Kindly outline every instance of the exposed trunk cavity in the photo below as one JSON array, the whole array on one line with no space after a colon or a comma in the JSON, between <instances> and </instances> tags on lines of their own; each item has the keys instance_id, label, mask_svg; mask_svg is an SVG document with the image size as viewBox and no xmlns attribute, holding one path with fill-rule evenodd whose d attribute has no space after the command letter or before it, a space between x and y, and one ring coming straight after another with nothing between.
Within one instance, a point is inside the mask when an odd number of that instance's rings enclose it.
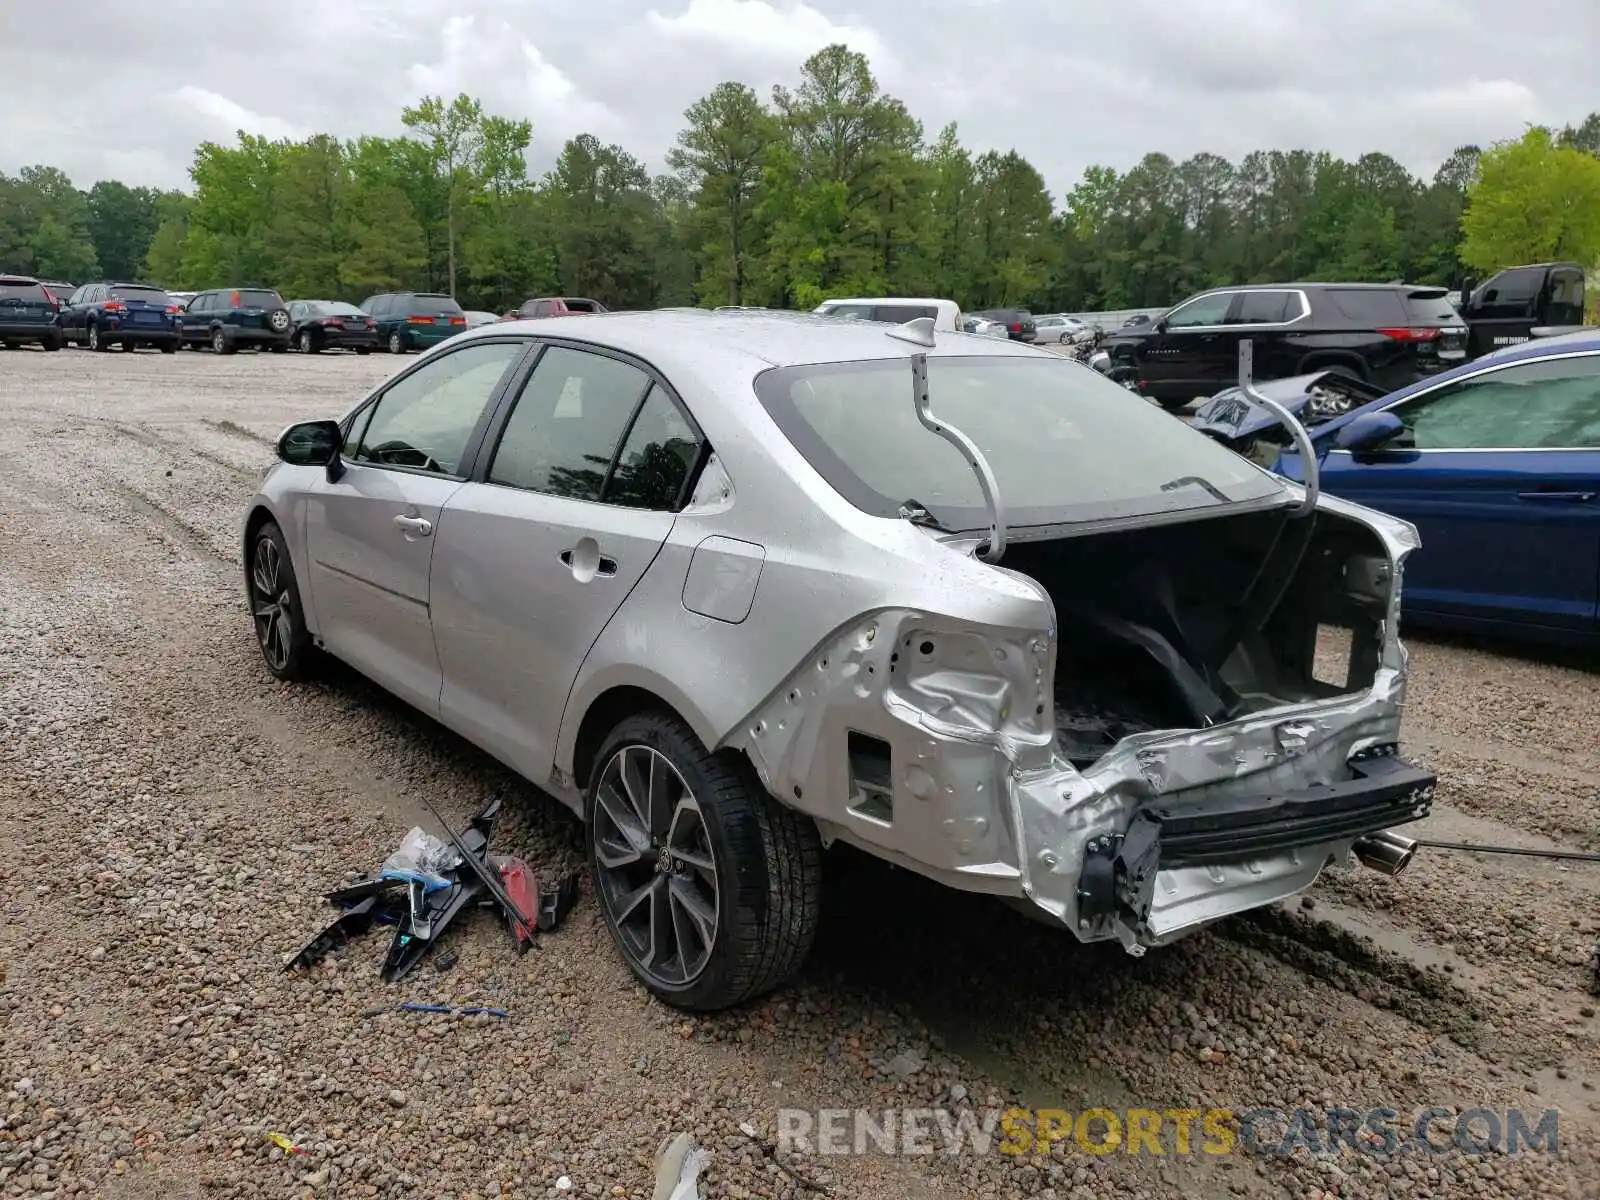
<instances>
[{"instance_id":1,"label":"exposed trunk cavity","mask_svg":"<svg viewBox=\"0 0 1600 1200\"><path fill-rule=\"evenodd\" d=\"M1355 521L1324 511L1297 521L1278 511L1221 516L1150 528L1010 545L1002 564L1038 580L1054 600L1059 628L1054 696L1057 743L1063 756L1082 768L1100 758L1124 737L1146 731L1204 728L1272 707L1359 692L1372 684L1379 662L1393 579L1392 562L1377 535Z\"/></svg>"}]
</instances>

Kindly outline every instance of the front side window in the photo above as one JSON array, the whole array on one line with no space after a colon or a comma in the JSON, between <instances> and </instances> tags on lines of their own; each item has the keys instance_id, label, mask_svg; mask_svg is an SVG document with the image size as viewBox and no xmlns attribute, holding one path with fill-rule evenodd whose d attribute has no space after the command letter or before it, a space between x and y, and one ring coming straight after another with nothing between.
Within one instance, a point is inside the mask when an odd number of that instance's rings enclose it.
<instances>
[{"instance_id":1,"label":"front side window","mask_svg":"<svg viewBox=\"0 0 1600 1200\"><path fill-rule=\"evenodd\" d=\"M556 346L544 351L508 419L487 476L489 482L575 499L599 501L616 451L651 381L640 368L607 356Z\"/></svg>"},{"instance_id":2,"label":"front side window","mask_svg":"<svg viewBox=\"0 0 1600 1200\"><path fill-rule=\"evenodd\" d=\"M1225 325L1234 297L1234 293L1215 293L1198 298L1175 309L1167 318L1167 327L1174 329Z\"/></svg>"},{"instance_id":3,"label":"front side window","mask_svg":"<svg viewBox=\"0 0 1600 1200\"><path fill-rule=\"evenodd\" d=\"M1392 445L1420 449L1600 449L1600 354L1523 363L1454 383L1392 409L1407 427Z\"/></svg>"},{"instance_id":4,"label":"front side window","mask_svg":"<svg viewBox=\"0 0 1600 1200\"><path fill-rule=\"evenodd\" d=\"M1244 324L1281 324L1299 315L1299 299L1294 293L1280 291L1241 292L1239 308L1231 323Z\"/></svg>"},{"instance_id":5,"label":"front side window","mask_svg":"<svg viewBox=\"0 0 1600 1200\"><path fill-rule=\"evenodd\" d=\"M938 356L928 359L930 409L975 440L995 471L1008 522L1020 527L1148 515L1285 496L1282 484L1231 451L1151 405L1128 402L1126 391L1091 369L1054 358ZM755 380L755 392L773 419L817 471L852 504L873 516L896 517L907 502L916 502L951 530L983 529L986 512L975 476L955 447L921 426L913 407L911 366L903 358L769 369Z\"/></svg>"},{"instance_id":6,"label":"front side window","mask_svg":"<svg viewBox=\"0 0 1600 1200\"><path fill-rule=\"evenodd\" d=\"M394 383L378 400L352 461L384 466L402 466L450 476L460 475L467 445L484 410L508 368L521 354L525 346L518 342L484 342L436 358Z\"/></svg>"}]
</instances>

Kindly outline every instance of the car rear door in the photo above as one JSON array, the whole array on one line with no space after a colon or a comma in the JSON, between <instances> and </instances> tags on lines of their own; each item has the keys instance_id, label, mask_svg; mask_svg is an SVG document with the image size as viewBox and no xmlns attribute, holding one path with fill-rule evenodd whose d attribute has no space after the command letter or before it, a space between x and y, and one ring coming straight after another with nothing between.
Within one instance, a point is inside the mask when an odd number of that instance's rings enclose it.
<instances>
[{"instance_id":1,"label":"car rear door","mask_svg":"<svg viewBox=\"0 0 1600 1200\"><path fill-rule=\"evenodd\" d=\"M1324 460L1323 486L1330 492L1409 520L1419 527L1423 545L1407 563L1403 597L1407 610L1467 625L1488 623L1556 631L1592 631L1600 614L1600 352L1517 362L1414 394L1389 408L1406 423L1407 433L1372 454L1332 450Z\"/></svg>"},{"instance_id":2,"label":"car rear door","mask_svg":"<svg viewBox=\"0 0 1600 1200\"><path fill-rule=\"evenodd\" d=\"M429 572L441 510L469 473L502 384L527 347L522 339L476 342L420 363L391 382L350 422L336 479L320 479L312 486L306 506L307 575L319 635L332 653L426 712L437 712L440 674L430 621Z\"/></svg>"},{"instance_id":3,"label":"car rear door","mask_svg":"<svg viewBox=\"0 0 1600 1200\"><path fill-rule=\"evenodd\" d=\"M443 676L440 718L535 781L547 778L569 690L591 646L654 560L671 529L702 439L670 392L639 363L593 349L556 344L545 349L505 417L481 478L451 495L443 515L432 575L433 617Z\"/></svg>"}]
</instances>

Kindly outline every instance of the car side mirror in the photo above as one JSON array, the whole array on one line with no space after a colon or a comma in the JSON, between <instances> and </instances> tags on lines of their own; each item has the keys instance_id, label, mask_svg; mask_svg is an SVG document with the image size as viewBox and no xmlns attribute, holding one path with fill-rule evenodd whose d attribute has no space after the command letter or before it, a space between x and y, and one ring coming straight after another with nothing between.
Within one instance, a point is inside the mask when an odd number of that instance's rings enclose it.
<instances>
[{"instance_id":1,"label":"car side mirror","mask_svg":"<svg viewBox=\"0 0 1600 1200\"><path fill-rule=\"evenodd\" d=\"M1169 324L1167 319L1163 317L1158 319L1148 326L1156 333L1165 333L1169 328Z\"/></svg>"},{"instance_id":2,"label":"car side mirror","mask_svg":"<svg viewBox=\"0 0 1600 1200\"><path fill-rule=\"evenodd\" d=\"M1367 452L1377 449L1403 432L1405 427L1400 418L1389 412L1379 411L1359 415L1337 430L1335 445L1353 453Z\"/></svg>"},{"instance_id":3,"label":"car side mirror","mask_svg":"<svg viewBox=\"0 0 1600 1200\"><path fill-rule=\"evenodd\" d=\"M299 423L290 427L280 436L277 445L277 454L281 461L295 466L323 466L327 469L330 480L337 479L342 472L340 458L343 436L338 423L332 419Z\"/></svg>"},{"instance_id":4,"label":"car side mirror","mask_svg":"<svg viewBox=\"0 0 1600 1200\"><path fill-rule=\"evenodd\" d=\"M1486 303L1495 301L1499 294L1499 288L1489 288L1484 294L1483 299Z\"/></svg>"}]
</instances>

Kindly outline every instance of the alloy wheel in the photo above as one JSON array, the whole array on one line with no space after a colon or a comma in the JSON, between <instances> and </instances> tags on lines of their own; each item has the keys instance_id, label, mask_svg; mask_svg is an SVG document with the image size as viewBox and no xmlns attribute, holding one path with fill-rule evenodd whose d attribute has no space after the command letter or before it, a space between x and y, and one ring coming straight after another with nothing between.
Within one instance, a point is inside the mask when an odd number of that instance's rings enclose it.
<instances>
[{"instance_id":1,"label":"alloy wheel","mask_svg":"<svg viewBox=\"0 0 1600 1200\"><path fill-rule=\"evenodd\" d=\"M692 983L705 969L715 946L720 914L716 860L702 810L683 777L667 756L648 746L634 744L621 747L603 767L596 789L591 834L597 868L597 890L619 935L621 945L639 971L666 988L682 988Z\"/></svg>"},{"instance_id":2,"label":"alloy wheel","mask_svg":"<svg viewBox=\"0 0 1600 1200\"><path fill-rule=\"evenodd\" d=\"M278 547L270 537L257 538L252 560L251 581L253 594L251 598L253 616L259 643L269 665L276 671L284 671L289 663L293 642L292 601Z\"/></svg>"},{"instance_id":3,"label":"alloy wheel","mask_svg":"<svg viewBox=\"0 0 1600 1200\"><path fill-rule=\"evenodd\" d=\"M313 340L311 333L307 330L300 333L300 348L303 353L308 353L312 352Z\"/></svg>"},{"instance_id":4,"label":"alloy wheel","mask_svg":"<svg viewBox=\"0 0 1600 1200\"><path fill-rule=\"evenodd\" d=\"M214 351L221 354L225 349L226 343L226 339L222 330L218 329L213 332L212 339L212 346Z\"/></svg>"},{"instance_id":5,"label":"alloy wheel","mask_svg":"<svg viewBox=\"0 0 1600 1200\"><path fill-rule=\"evenodd\" d=\"M88 333L87 337L88 345L91 350L98 351L100 347L100 340L98 328L95 324L90 324L88 328Z\"/></svg>"}]
</instances>

